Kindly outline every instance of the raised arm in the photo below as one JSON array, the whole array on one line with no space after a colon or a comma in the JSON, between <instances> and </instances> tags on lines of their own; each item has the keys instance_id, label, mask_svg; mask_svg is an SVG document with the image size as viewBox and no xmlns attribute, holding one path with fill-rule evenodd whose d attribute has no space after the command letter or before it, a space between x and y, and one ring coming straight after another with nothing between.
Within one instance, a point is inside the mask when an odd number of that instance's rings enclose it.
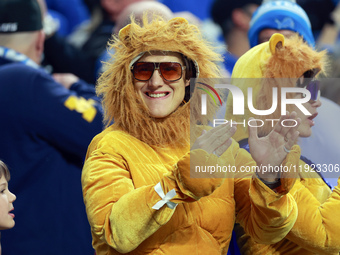
<instances>
[{"instance_id":1,"label":"raised arm","mask_svg":"<svg viewBox=\"0 0 340 255\"><path fill-rule=\"evenodd\" d=\"M296 119L296 114L292 113L282 117L268 136L259 138L257 134L256 128L249 128L249 143L251 155L242 148L235 159L236 165L240 170L235 179L235 196L237 215L237 221L242 225L246 232L252 236L257 242L266 244L275 243L283 239L294 225L297 215L297 209L295 201L291 195L287 194L292 187L297 177L296 170L299 162L300 154L300 149L297 145L293 146L298 135L297 126L289 128L281 126L282 120L287 118ZM275 169L275 166L278 171L270 171L270 169ZM297 118L297 125L301 121ZM260 176L261 180L256 177Z\"/></svg>"},{"instance_id":2,"label":"raised arm","mask_svg":"<svg viewBox=\"0 0 340 255\"><path fill-rule=\"evenodd\" d=\"M234 193L236 205L236 222L240 223L247 233L253 237L257 242L266 244L275 243L283 239L292 228L295 222L297 215L297 207L294 198L284 189L280 189L279 193L271 189L259 179L255 176L254 172L238 173L241 178L235 178L235 189ZM245 169L251 169L256 165L249 153L242 149L235 160L236 167ZM295 146L287 156L282 165L294 165L298 163L300 152L299 147ZM287 187L292 188L286 182Z\"/></svg>"}]
</instances>

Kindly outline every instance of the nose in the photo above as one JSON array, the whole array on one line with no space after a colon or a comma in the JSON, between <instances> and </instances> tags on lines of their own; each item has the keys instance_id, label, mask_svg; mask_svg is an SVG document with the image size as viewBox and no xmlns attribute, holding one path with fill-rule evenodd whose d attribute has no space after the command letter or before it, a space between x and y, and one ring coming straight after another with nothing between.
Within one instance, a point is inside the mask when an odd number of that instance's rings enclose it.
<instances>
[{"instance_id":1,"label":"nose","mask_svg":"<svg viewBox=\"0 0 340 255\"><path fill-rule=\"evenodd\" d=\"M154 72L153 72L152 76L149 80L149 86L157 87L162 86L163 86L164 82L164 81L161 75L159 68L155 68Z\"/></svg>"},{"instance_id":2,"label":"nose","mask_svg":"<svg viewBox=\"0 0 340 255\"><path fill-rule=\"evenodd\" d=\"M322 105L322 101L321 103L320 99L315 100L317 101L312 101L311 104L313 107L318 108Z\"/></svg>"},{"instance_id":3,"label":"nose","mask_svg":"<svg viewBox=\"0 0 340 255\"><path fill-rule=\"evenodd\" d=\"M13 203L16 199L16 195L9 191L9 202Z\"/></svg>"}]
</instances>

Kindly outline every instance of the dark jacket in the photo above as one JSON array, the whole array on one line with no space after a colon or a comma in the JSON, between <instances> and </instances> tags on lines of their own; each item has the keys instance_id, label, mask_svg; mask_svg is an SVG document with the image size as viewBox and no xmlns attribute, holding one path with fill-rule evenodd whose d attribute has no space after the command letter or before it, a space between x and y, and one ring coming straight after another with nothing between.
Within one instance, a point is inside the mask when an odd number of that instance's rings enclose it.
<instances>
[{"instance_id":1,"label":"dark jacket","mask_svg":"<svg viewBox=\"0 0 340 255\"><path fill-rule=\"evenodd\" d=\"M110 21L103 21L92 33L89 38L81 48L79 49L71 45L63 38L56 34L49 38L45 42L45 48L44 52L45 56L45 62L53 67L53 72L68 73L72 73L76 75L87 82L94 84L98 78L97 75L96 65L98 60L106 49L107 43L111 36L114 25L114 23Z\"/></svg>"},{"instance_id":2,"label":"dark jacket","mask_svg":"<svg viewBox=\"0 0 340 255\"><path fill-rule=\"evenodd\" d=\"M3 254L12 255L24 254L29 255L78 255L93 255L93 250L91 246L91 234L84 207L80 180L82 166L88 145L92 138L102 130L102 110L98 99L95 95L93 87L81 81L75 84L68 90L63 87L42 70L19 63L0 58L0 114L1 118L0 133L0 157L9 167L11 174L9 188L18 197L14 203L15 227L4 232L2 236Z\"/></svg>"}]
</instances>

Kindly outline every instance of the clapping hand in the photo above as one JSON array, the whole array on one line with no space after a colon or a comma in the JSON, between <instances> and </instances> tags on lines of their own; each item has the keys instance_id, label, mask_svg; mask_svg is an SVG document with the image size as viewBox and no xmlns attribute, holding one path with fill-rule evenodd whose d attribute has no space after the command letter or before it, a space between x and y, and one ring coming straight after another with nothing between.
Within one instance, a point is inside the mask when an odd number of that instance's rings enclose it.
<instances>
[{"instance_id":1,"label":"clapping hand","mask_svg":"<svg viewBox=\"0 0 340 255\"><path fill-rule=\"evenodd\" d=\"M224 178L226 177L226 173L217 173L219 172L211 173L208 172L204 173L196 173L195 166L210 166L218 164L224 165L226 163L234 164L233 159L230 159L230 155L223 158L217 158L211 154L213 154L219 157L229 148L232 143L231 137L233 136L236 131L236 126L222 125L213 128L208 131L203 130L202 134L197 138L190 151L201 149L207 153L200 151L196 151L190 154L190 167L188 168L180 167L176 174L179 186L183 193L196 200L200 199L201 197L209 195L224 182Z\"/></svg>"},{"instance_id":2,"label":"clapping hand","mask_svg":"<svg viewBox=\"0 0 340 255\"><path fill-rule=\"evenodd\" d=\"M253 126L254 127L249 126L249 144L250 152L253 158L256 162L258 166L279 166L285 158L290 151L291 147L296 143L299 136L299 132L297 130L301 122L301 119L297 117L296 111L291 113L287 112L287 114L282 116L271 132L267 136L259 138L257 134L257 127ZM264 173L260 170L258 174L261 179L264 179L270 182L277 180L280 176L280 172ZM283 127L282 122L284 120L287 125ZM297 124L292 128L294 122Z\"/></svg>"},{"instance_id":3,"label":"clapping hand","mask_svg":"<svg viewBox=\"0 0 340 255\"><path fill-rule=\"evenodd\" d=\"M200 137L197 138L197 139L191 148L191 150L198 149L202 149L206 151L206 152L210 154L214 154L219 157L220 156L228 149L232 142L231 138L234 134L236 131L236 127L237 126L233 125L232 126L224 124L225 125L220 125L217 127L213 128L208 131L204 130L203 131Z\"/></svg>"}]
</instances>

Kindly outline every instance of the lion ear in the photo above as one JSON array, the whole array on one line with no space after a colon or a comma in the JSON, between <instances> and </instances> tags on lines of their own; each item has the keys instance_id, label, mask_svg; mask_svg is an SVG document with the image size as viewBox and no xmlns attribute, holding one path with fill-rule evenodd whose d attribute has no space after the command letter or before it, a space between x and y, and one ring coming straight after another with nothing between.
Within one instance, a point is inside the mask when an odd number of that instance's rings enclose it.
<instances>
[{"instance_id":1,"label":"lion ear","mask_svg":"<svg viewBox=\"0 0 340 255\"><path fill-rule=\"evenodd\" d=\"M169 20L175 24L181 24L185 23L183 24L188 24L188 22L185 18L181 17L174 17L176 18L171 18L173 19Z\"/></svg>"},{"instance_id":2,"label":"lion ear","mask_svg":"<svg viewBox=\"0 0 340 255\"><path fill-rule=\"evenodd\" d=\"M124 41L128 35L130 31L131 28L131 24L129 24L127 25L120 30L118 36L121 41Z\"/></svg>"},{"instance_id":3,"label":"lion ear","mask_svg":"<svg viewBox=\"0 0 340 255\"><path fill-rule=\"evenodd\" d=\"M269 41L269 45L272 55L274 55L277 50L281 49L284 45L284 36L282 34L276 33L272 35Z\"/></svg>"}]
</instances>

